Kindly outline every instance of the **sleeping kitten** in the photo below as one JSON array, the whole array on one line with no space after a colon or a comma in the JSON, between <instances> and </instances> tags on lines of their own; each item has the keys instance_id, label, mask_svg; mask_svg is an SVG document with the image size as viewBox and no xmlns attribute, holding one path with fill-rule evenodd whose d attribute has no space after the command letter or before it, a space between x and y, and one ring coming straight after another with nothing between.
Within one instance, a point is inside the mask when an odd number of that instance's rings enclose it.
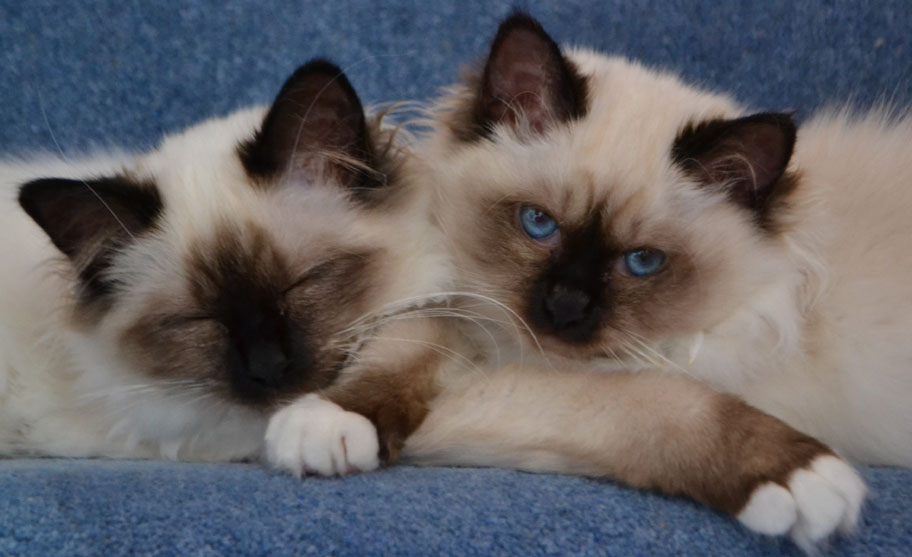
<instances>
[{"instance_id":1,"label":"sleeping kitten","mask_svg":"<svg viewBox=\"0 0 912 557\"><path fill-rule=\"evenodd\" d=\"M426 363L425 349L366 342L351 325L392 301L438 289L433 253L425 255L427 240L410 225L422 221L408 216L420 207L399 176L401 156L389 133L366 121L358 97L336 66L315 60L291 75L270 109L249 109L202 123L167 139L148 155L106 154L69 162L49 156L0 162L3 192L0 291L0 454L164 458L188 460L227 460L259 457L265 445L270 463L293 472L340 473L377 467L377 431L364 416L345 411L312 392L351 394L360 384L342 373L377 381L353 356L384 366L384 357L394 357L398 369L407 369L413 356ZM376 414L377 400L359 396L361 414Z\"/></svg>"},{"instance_id":2,"label":"sleeping kitten","mask_svg":"<svg viewBox=\"0 0 912 557\"><path fill-rule=\"evenodd\" d=\"M572 48L563 54L535 20L519 13L503 22L482 72L450 90L434 112L433 132L425 145L423 181L435 188L434 212L454 258L459 290L486 295L498 304L473 309L489 317L502 319L500 303L519 315L530 328L501 328L498 350L515 340L529 358L539 344L555 367L572 360L608 370L658 368L695 377L742 398L862 463L912 466L912 282L912 256L907 248L912 236L912 117L892 118L882 111L854 117L845 112L823 113L797 129L788 113L749 114L728 97L685 85L675 77L620 59ZM483 345L489 341L475 328L472 341Z\"/></svg>"}]
</instances>

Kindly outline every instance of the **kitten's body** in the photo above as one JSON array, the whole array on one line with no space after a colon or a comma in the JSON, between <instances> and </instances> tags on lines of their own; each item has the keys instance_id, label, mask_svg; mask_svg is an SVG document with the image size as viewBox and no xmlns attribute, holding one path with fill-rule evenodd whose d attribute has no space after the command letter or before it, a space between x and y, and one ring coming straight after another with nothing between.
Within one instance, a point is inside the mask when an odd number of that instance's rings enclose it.
<instances>
[{"instance_id":1,"label":"kitten's body","mask_svg":"<svg viewBox=\"0 0 912 557\"><path fill-rule=\"evenodd\" d=\"M702 180L721 163L728 177L747 160L746 182L756 162L738 152L751 139L703 139L700 123L734 121L746 112L728 97L686 86L673 76L584 50L565 51L571 74L586 85L584 94L561 82L559 63L504 48L502 58L519 60L513 65L490 58L484 75L452 90L437 109L434 131L426 146L427 182L435 186L435 212L454 255L460 289L488 295L511 308L531 325L530 335L505 328L498 342L501 353L515 340L527 358L534 357L540 342L550 362L575 361L609 369L663 368L707 381L826 441L851 458L867 463L912 465L912 351L906 339L912 331L912 287L906 278L912 267L907 245L912 236L912 151L912 119L891 119L878 112L862 117L828 112L801 126L788 172L779 179L770 171L770 201L750 210L728 199L725 180ZM555 219L563 236L553 244L536 243L521 233L514 206L537 206ZM535 308L555 302L554 288L581 289L589 304L576 322L564 326ZM663 272L641 279L619 271L626 251L646 247L664 250L669 260ZM549 278L574 266L587 269ZM734 152L727 158L716 156L723 147ZM776 134L776 125L769 124L761 133ZM488 335L469 331L480 344ZM501 316L499 308L488 308L488 315Z\"/></svg>"},{"instance_id":2,"label":"kitten's body","mask_svg":"<svg viewBox=\"0 0 912 557\"><path fill-rule=\"evenodd\" d=\"M777 329L767 331L764 344L746 341L747 329L734 318L707 332L705 350L698 354L691 369L723 388L741 395L755 405L828 442L853 459L866 463L912 466L912 349L907 341L912 333L912 256L908 250L912 232L912 119L895 120L881 111L858 116L836 112L817 116L800 127L793 164L800 176L800 186L794 193L793 227L783 238L794 261L791 278L784 275L765 295L782 299L787 306L774 310L785 317ZM735 361L726 361L725 353L737 352ZM772 362L763 363L764 355L774 355ZM755 321L762 314L753 310Z\"/></svg>"},{"instance_id":3,"label":"kitten's body","mask_svg":"<svg viewBox=\"0 0 912 557\"><path fill-rule=\"evenodd\" d=\"M912 286L905 278L912 269L907 245L912 236L908 215L912 212L911 120L892 122L877 111L861 118L836 113L818 116L801 127L792 164L800 175L800 185L790 197L792 227L781 236L783 271L754 294L755 302L705 331L704 344L689 367L684 346L670 347L667 355L695 374L833 445L850 458L872 464L912 465L912 352L906 340L912 332Z\"/></svg>"},{"instance_id":4,"label":"kitten's body","mask_svg":"<svg viewBox=\"0 0 912 557\"><path fill-rule=\"evenodd\" d=\"M309 79L330 98L328 107L309 100L314 120L293 120L309 127L295 142L292 159L277 177L252 176L240 146L252 141L268 109L248 109L203 123L165 139L160 147L147 155L104 155L64 161L52 156L0 162L0 257L2 261L0 318L0 455L23 454L218 460L257 458L263 453L267 423L273 411L307 393L329 387L353 342L362 342L348 327L389 303L438 290L437 282L445 276L421 230L421 202L390 175L381 198L353 199L347 170L323 159L326 153L349 148L348 138L333 143L340 126L356 125L361 114L357 98L336 124L342 93L322 86L339 75L338 69L317 63L298 72L296 86L305 88ZM375 429L363 418L347 412L322 425L313 421L286 426L280 433L315 438L347 433L363 453L314 471L345 473L347 464L368 469L377 465ZM124 195L136 190L156 192L153 224L144 227L131 219L149 200L133 203ZM258 379L254 361L267 362L287 357L281 379ZM271 462L298 473L312 467L296 442L296 453ZM306 398L286 413L334 415L334 409ZM64 256L61 252L85 222L99 228ZM46 210L57 200L48 195L31 205L25 204L31 191L38 197L55 186L71 190L57 195L65 206ZM372 157L398 156L382 152L384 136L374 129ZM285 329L294 331L289 348L269 349ZM361 351L382 359L383 347L369 341ZM314 448L317 455L346 448L337 438L332 446ZM397 344L396 363L409 361ZM117 177L110 189L98 178ZM231 371L237 360L250 369ZM359 373L353 363L341 375ZM58 176L47 185L36 180Z\"/></svg>"}]
</instances>

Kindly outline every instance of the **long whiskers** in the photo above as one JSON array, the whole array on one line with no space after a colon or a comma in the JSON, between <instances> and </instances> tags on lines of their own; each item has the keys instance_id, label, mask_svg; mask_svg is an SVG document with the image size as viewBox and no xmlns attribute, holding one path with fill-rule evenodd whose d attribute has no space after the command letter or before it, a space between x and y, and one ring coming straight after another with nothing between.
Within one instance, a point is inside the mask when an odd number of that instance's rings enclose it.
<instances>
[{"instance_id":1,"label":"long whiskers","mask_svg":"<svg viewBox=\"0 0 912 557\"><path fill-rule=\"evenodd\" d=\"M611 357L619 366L623 367L625 364L624 360L619 356L615 350L610 347L604 347L603 350L605 353L605 355Z\"/></svg>"},{"instance_id":2,"label":"long whiskers","mask_svg":"<svg viewBox=\"0 0 912 557\"><path fill-rule=\"evenodd\" d=\"M467 368L476 372L483 377L487 379L487 374L476 364L469 358L458 352L440 344L422 340L406 338L382 336L377 336L375 339L392 342L403 342L421 345L455 362L460 362Z\"/></svg>"},{"instance_id":3,"label":"long whiskers","mask_svg":"<svg viewBox=\"0 0 912 557\"><path fill-rule=\"evenodd\" d=\"M693 374L687 369L668 358L647 343L645 339L640 335L629 331L622 331L628 338L639 346L639 351L643 357L653 364L663 368L667 367L671 367L680 372L693 378Z\"/></svg>"},{"instance_id":4,"label":"long whiskers","mask_svg":"<svg viewBox=\"0 0 912 557\"><path fill-rule=\"evenodd\" d=\"M460 319L471 323L481 330L487 336L495 350L495 361L500 366L501 358L500 345L495 335L485 323L493 323L499 325L506 325L510 323L504 321L489 317L477 312L466 310L462 308L443 307L441 308L420 308L415 310L394 315L388 318L388 321L395 321L419 318L432 318L439 319L443 318Z\"/></svg>"},{"instance_id":5,"label":"long whiskers","mask_svg":"<svg viewBox=\"0 0 912 557\"><path fill-rule=\"evenodd\" d=\"M158 394L174 397L193 395L203 391L210 393L209 387L203 383L195 380L170 380L160 382L123 385L91 391L78 396L76 400L91 402L116 397L133 398L140 400L147 395Z\"/></svg>"},{"instance_id":6,"label":"long whiskers","mask_svg":"<svg viewBox=\"0 0 912 557\"><path fill-rule=\"evenodd\" d=\"M517 337L524 331L528 334L541 356L550 364L546 354L534 332L524 319L508 306L492 297L474 292L456 291L443 291L407 297L386 304L353 320L340 334L353 339L351 349L357 350L370 338L372 333L397 316L403 316L420 308L451 312L438 317L457 317L472 321L472 319L479 320L482 316L472 311L473 315L465 312L479 306L492 306L501 311L508 320L502 321L484 316L483 320L491 323L503 325L509 324L513 326ZM443 304L457 298L476 300L479 304L466 307ZM495 339L493 342L500 358L500 349ZM491 334L486 328L482 327L486 334ZM524 355L520 352L520 360L524 360ZM482 326L478 321L474 321L477 325Z\"/></svg>"}]
</instances>

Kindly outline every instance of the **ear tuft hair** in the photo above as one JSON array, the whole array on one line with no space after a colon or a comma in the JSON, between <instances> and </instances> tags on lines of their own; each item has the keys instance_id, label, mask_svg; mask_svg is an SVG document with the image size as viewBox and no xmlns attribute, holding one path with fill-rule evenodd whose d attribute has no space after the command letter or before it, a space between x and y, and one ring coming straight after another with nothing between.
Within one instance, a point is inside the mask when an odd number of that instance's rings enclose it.
<instances>
[{"instance_id":1,"label":"ear tuft hair","mask_svg":"<svg viewBox=\"0 0 912 557\"><path fill-rule=\"evenodd\" d=\"M255 136L239 145L238 153L249 176L262 180L269 180L288 173L300 173L318 175L332 174L343 186L355 188L369 188L381 185L384 181L377 170L374 151L360 99L343 72L335 65L325 60L315 59L300 67L287 79Z\"/></svg>"},{"instance_id":2,"label":"ear tuft hair","mask_svg":"<svg viewBox=\"0 0 912 557\"><path fill-rule=\"evenodd\" d=\"M542 133L554 124L582 117L586 110L586 80L579 75L574 65L562 55L559 47L534 18L522 12L515 12L501 23L492 44L474 100L472 130L467 134L471 138L488 137L496 126L503 125L516 129L526 126L532 133Z\"/></svg>"}]
</instances>

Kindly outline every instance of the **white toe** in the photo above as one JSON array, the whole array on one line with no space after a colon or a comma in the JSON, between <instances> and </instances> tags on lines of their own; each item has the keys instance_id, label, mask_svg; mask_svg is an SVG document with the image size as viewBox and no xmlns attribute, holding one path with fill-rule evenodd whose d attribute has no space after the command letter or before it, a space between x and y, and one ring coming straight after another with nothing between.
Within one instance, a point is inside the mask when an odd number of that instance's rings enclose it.
<instances>
[{"instance_id":1,"label":"white toe","mask_svg":"<svg viewBox=\"0 0 912 557\"><path fill-rule=\"evenodd\" d=\"M777 484L770 482L754 490L747 504L737 517L740 522L753 531L767 535L783 535L791 530L797 519L797 511L795 502L788 490Z\"/></svg>"},{"instance_id":2,"label":"white toe","mask_svg":"<svg viewBox=\"0 0 912 557\"><path fill-rule=\"evenodd\" d=\"M301 450L301 436L296 434L296 429L289 425L289 421L293 419L295 413L287 408L275 414L268 424L265 441L268 462L275 467L285 470L299 477L303 472L302 464L299 457Z\"/></svg>"},{"instance_id":3,"label":"white toe","mask_svg":"<svg viewBox=\"0 0 912 557\"><path fill-rule=\"evenodd\" d=\"M350 413L350 418L341 429L342 439L344 449L346 468L340 473L347 473L349 468L359 472L366 472L376 469L379 465L379 444L376 429L368 419L358 414Z\"/></svg>"},{"instance_id":4,"label":"white toe","mask_svg":"<svg viewBox=\"0 0 912 557\"><path fill-rule=\"evenodd\" d=\"M792 534L793 538L806 550L833 533L842 521L847 509L847 503L835 489L830 482L811 470L804 469L796 472L791 476L788 484L797 504L798 510L798 519Z\"/></svg>"},{"instance_id":5,"label":"white toe","mask_svg":"<svg viewBox=\"0 0 912 557\"><path fill-rule=\"evenodd\" d=\"M814 471L828 481L847 503L845 512L839 526L840 531L847 534L854 532L857 527L861 510L867 491L866 485L858 473L844 461L834 456L828 456L816 458L811 467Z\"/></svg>"}]
</instances>

